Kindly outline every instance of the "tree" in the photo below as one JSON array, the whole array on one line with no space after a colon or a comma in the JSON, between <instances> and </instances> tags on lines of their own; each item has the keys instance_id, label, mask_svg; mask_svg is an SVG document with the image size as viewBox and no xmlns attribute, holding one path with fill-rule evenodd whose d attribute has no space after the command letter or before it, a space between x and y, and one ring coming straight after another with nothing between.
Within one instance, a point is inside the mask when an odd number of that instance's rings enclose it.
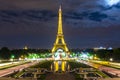
<instances>
[{"instance_id":1,"label":"tree","mask_svg":"<svg viewBox=\"0 0 120 80\"><path fill-rule=\"evenodd\" d=\"M10 59L11 56L10 51L7 47L2 47L4 48L1 48L0 54L0 58L3 59L8 59L6 60Z\"/></svg>"},{"instance_id":2,"label":"tree","mask_svg":"<svg viewBox=\"0 0 120 80\"><path fill-rule=\"evenodd\" d=\"M115 54L113 56L115 60L120 61L120 48L117 48L113 50L113 54Z\"/></svg>"}]
</instances>

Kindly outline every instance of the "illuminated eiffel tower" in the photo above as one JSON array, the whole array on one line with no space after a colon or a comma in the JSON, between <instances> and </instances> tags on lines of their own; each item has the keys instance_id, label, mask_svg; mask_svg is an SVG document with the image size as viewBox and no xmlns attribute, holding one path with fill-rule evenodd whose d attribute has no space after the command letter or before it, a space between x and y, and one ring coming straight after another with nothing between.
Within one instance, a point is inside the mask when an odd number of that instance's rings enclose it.
<instances>
[{"instance_id":1,"label":"illuminated eiffel tower","mask_svg":"<svg viewBox=\"0 0 120 80\"><path fill-rule=\"evenodd\" d=\"M58 30L56 40L52 49L52 53L55 53L58 49L62 49L64 52L68 52L69 51L66 45L64 38L62 27L62 10L60 5L59 9L59 13L58 22Z\"/></svg>"}]
</instances>

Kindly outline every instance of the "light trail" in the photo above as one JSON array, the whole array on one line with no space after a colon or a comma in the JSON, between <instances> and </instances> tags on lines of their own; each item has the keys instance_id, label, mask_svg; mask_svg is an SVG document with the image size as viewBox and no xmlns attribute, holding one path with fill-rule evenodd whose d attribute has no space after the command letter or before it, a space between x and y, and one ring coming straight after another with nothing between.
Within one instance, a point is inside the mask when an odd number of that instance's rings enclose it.
<instances>
[{"instance_id":1,"label":"light trail","mask_svg":"<svg viewBox=\"0 0 120 80\"><path fill-rule=\"evenodd\" d=\"M0 66L6 66L7 65L20 63L21 62L10 62L8 63L1 63Z\"/></svg>"}]
</instances>

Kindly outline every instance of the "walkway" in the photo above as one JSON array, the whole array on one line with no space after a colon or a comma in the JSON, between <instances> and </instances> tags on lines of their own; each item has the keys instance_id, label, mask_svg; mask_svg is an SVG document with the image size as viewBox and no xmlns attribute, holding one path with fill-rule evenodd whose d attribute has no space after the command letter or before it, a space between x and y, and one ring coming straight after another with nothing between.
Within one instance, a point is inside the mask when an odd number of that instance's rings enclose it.
<instances>
[{"instance_id":1,"label":"walkway","mask_svg":"<svg viewBox=\"0 0 120 80\"><path fill-rule=\"evenodd\" d=\"M105 66L91 62L86 62L78 61L80 62L88 65L98 69L107 73L111 74L115 76L120 77L120 70L118 69L113 68Z\"/></svg>"},{"instance_id":2,"label":"walkway","mask_svg":"<svg viewBox=\"0 0 120 80\"><path fill-rule=\"evenodd\" d=\"M15 72L23 69L36 64L36 62L31 62L33 63L28 63L17 66L9 68L2 70L0 70L0 77L2 77Z\"/></svg>"},{"instance_id":3,"label":"walkway","mask_svg":"<svg viewBox=\"0 0 120 80\"><path fill-rule=\"evenodd\" d=\"M75 80L74 76L72 74L68 73L51 73L47 75L45 80Z\"/></svg>"}]
</instances>

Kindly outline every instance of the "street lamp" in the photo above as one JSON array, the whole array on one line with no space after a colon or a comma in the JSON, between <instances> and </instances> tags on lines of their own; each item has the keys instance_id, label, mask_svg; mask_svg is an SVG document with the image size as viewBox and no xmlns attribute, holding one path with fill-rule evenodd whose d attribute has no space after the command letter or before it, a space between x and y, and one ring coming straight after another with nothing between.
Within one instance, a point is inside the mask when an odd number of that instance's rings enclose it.
<instances>
[{"instance_id":1,"label":"street lamp","mask_svg":"<svg viewBox=\"0 0 120 80\"><path fill-rule=\"evenodd\" d=\"M14 61L15 56L13 55L11 55L10 61Z\"/></svg>"},{"instance_id":2,"label":"street lamp","mask_svg":"<svg viewBox=\"0 0 120 80\"><path fill-rule=\"evenodd\" d=\"M113 60L113 58L108 59L112 62Z\"/></svg>"}]
</instances>

